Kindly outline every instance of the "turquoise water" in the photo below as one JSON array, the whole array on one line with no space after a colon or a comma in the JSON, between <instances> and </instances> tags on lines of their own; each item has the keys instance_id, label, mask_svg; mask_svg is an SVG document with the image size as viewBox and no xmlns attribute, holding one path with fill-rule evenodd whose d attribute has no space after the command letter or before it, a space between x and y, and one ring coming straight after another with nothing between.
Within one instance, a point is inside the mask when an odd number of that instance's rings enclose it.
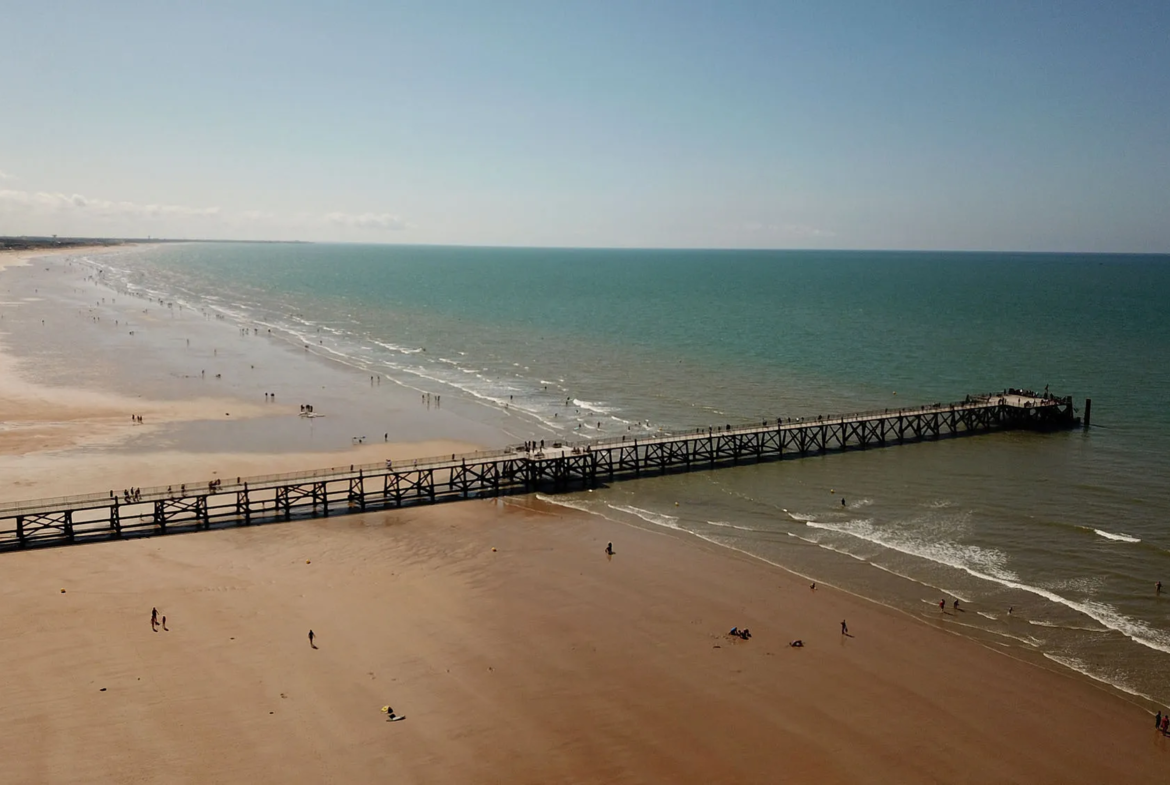
<instances>
[{"instance_id":1,"label":"turquoise water","mask_svg":"<svg viewBox=\"0 0 1170 785\"><path fill-rule=\"evenodd\" d=\"M1170 317L1161 295L1170 290L1170 257L931 253L658 251L297 245L191 244L105 260L118 284L219 313L416 389L444 395L494 418L504 412L515 439L563 435L600 436L961 399L967 394L1019 386L1094 399L1093 429L1052 435L1008 434L643 481L557 500L636 525L673 528L742 550L1022 654L1056 661L1136 694L1170 703L1170 595L1155 597L1153 581L1170 578L1170 535L1164 523L1170 465ZM941 615L936 604L941 597L962 599L965 610Z\"/></svg>"}]
</instances>

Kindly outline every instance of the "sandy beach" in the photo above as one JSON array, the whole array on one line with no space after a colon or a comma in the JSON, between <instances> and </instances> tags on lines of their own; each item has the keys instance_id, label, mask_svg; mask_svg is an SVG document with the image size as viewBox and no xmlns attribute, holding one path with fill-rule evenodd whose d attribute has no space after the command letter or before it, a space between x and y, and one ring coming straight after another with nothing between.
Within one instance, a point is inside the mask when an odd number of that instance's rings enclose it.
<instances>
[{"instance_id":1,"label":"sandy beach","mask_svg":"<svg viewBox=\"0 0 1170 785\"><path fill-rule=\"evenodd\" d=\"M506 442L509 435L452 412L420 403L413 393L391 384L371 384L362 373L207 314L111 293L79 259L128 249L0 253L8 268L23 268L21 278L0 277L0 502L171 483L177 478L207 478L276 473L469 451ZM299 417L301 403L312 403L320 417Z\"/></svg>"},{"instance_id":2,"label":"sandy beach","mask_svg":"<svg viewBox=\"0 0 1170 785\"><path fill-rule=\"evenodd\" d=\"M1043 667L846 593L684 534L631 527L527 499L454 503L438 507L0 555L0 666L8 676L0 713L0 782L509 782L1123 783L1161 781L1170 763L1170 740L1154 733L1146 709L1069 672ZM509 435L423 403L414 395L214 318L120 297L85 285L86 271L65 256L0 273L0 501L208 477L269 473L499 446ZM316 422L297 416L305 401L327 415ZM727 635L733 625L752 629L750 641ZM152 607L166 617L166 630L149 624ZM405 720L387 723L386 704Z\"/></svg>"},{"instance_id":3,"label":"sandy beach","mask_svg":"<svg viewBox=\"0 0 1170 785\"><path fill-rule=\"evenodd\" d=\"M480 501L422 510L6 555L2 624L9 689L0 708L6 782L374 782L390 778L412 782L1157 782L1170 757L1170 739L1156 738L1147 714L1073 677L1045 671L828 588L811 591L804 581L765 564L700 543L609 523ZM167 631L150 628L152 606L167 618ZM735 625L754 631L748 642L725 635ZM379 709L387 704L407 719L389 724Z\"/></svg>"}]
</instances>

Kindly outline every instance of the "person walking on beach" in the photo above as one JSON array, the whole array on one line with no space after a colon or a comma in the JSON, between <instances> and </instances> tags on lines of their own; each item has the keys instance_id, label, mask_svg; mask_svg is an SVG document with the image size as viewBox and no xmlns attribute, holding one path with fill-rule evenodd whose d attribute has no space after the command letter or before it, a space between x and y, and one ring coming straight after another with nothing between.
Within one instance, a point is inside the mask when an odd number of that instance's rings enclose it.
<instances>
[{"instance_id":1,"label":"person walking on beach","mask_svg":"<svg viewBox=\"0 0 1170 785\"><path fill-rule=\"evenodd\" d=\"M1156 713L1155 722L1155 728L1160 730L1161 725L1162 715L1160 710Z\"/></svg>"},{"instance_id":2,"label":"person walking on beach","mask_svg":"<svg viewBox=\"0 0 1170 785\"><path fill-rule=\"evenodd\" d=\"M317 648L314 643L315 635L311 628L308 633L308 637L311 647L315 649Z\"/></svg>"},{"instance_id":3,"label":"person walking on beach","mask_svg":"<svg viewBox=\"0 0 1170 785\"><path fill-rule=\"evenodd\" d=\"M615 554L613 549L612 542L611 542L606 545L605 552L607 556L611 556Z\"/></svg>"},{"instance_id":4,"label":"person walking on beach","mask_svg":"<svg viewBox=\"0 0 1170 785\"><path fill-rule=\"evenodd\" d=\"M1156 594L1160 594L1162 589L1162 583L1160 580L1156 582Z\"/></svg>"},{"instance_id":5,"label":"person walking on beach","mask_svg":"<svg viewBox=\"0 0 1170 785\"><path fill-rule=\"evenodd\" d=\"M953 609L957 611L958 609L959 611L959 600L956 598L953 602Z\"/></svg>"},{"instance_id":6,"label":"person walking on beach","mask_svg":"<svg viewBox=\"0 0 1170 785\"><path fill-rule=\"evenodd\" d=\"M157 632L158 618L158 613L157 608L152 608L151 623L152 631Z\"/></svg>"},{"instance_id":7,"label":"person walking on beach","mask_svg":"<svg viewBox=\"0 0 1170 785\"><path fill-rule=\"evenodd\" d=\"M845 620L842 620L841 625L841 635L848 635L848 628Z\"/></svg>"}]
</instances>

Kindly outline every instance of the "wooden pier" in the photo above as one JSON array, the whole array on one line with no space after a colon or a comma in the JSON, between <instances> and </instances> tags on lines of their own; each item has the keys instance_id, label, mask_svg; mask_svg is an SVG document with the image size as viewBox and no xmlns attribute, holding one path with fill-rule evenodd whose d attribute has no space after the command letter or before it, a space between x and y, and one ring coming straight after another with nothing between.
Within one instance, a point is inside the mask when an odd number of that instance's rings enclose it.
<instances>
[{"instance_id":1,"label":"wooden pier","mask_svg":"<svg viewBox=\"0 0 1170 785\"><path fill-rule=\"evenodd\" d=\"M132 496L120 491L0 504L0 550L147 536L395 508L448 500L490 497L541 491L554 493L593 488L621 480L878 447L1008 430L1057 430L1079 425L1071 399L1011 390L988 395L970 396L962 402L825 417L779 419L751 425L713 427L667 435L574 443L551 443L530 451L518 446L495 451L381 464L354 465L315 471L138 489Z\"/></svg>"}]
</instances>

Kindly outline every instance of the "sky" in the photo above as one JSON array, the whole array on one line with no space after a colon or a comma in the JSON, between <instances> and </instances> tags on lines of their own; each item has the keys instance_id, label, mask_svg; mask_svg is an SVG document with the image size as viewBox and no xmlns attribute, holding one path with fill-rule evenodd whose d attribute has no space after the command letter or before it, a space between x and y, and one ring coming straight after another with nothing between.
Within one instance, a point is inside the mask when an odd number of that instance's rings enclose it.
<instances>
[{"instance_id":1,"label":"sky","mask_svg":"<svg viewBox=\"0 0 1170 785\"><path fill-rule=\"evenodd\" d=\"M1036 251L1170 252L1170 9L1165 0L1106 3L1082 0L669 2L646 0L430 2L252 2L0 0L0 234L544 246L1019 250Z\"/></svg>"}]
</instances>

